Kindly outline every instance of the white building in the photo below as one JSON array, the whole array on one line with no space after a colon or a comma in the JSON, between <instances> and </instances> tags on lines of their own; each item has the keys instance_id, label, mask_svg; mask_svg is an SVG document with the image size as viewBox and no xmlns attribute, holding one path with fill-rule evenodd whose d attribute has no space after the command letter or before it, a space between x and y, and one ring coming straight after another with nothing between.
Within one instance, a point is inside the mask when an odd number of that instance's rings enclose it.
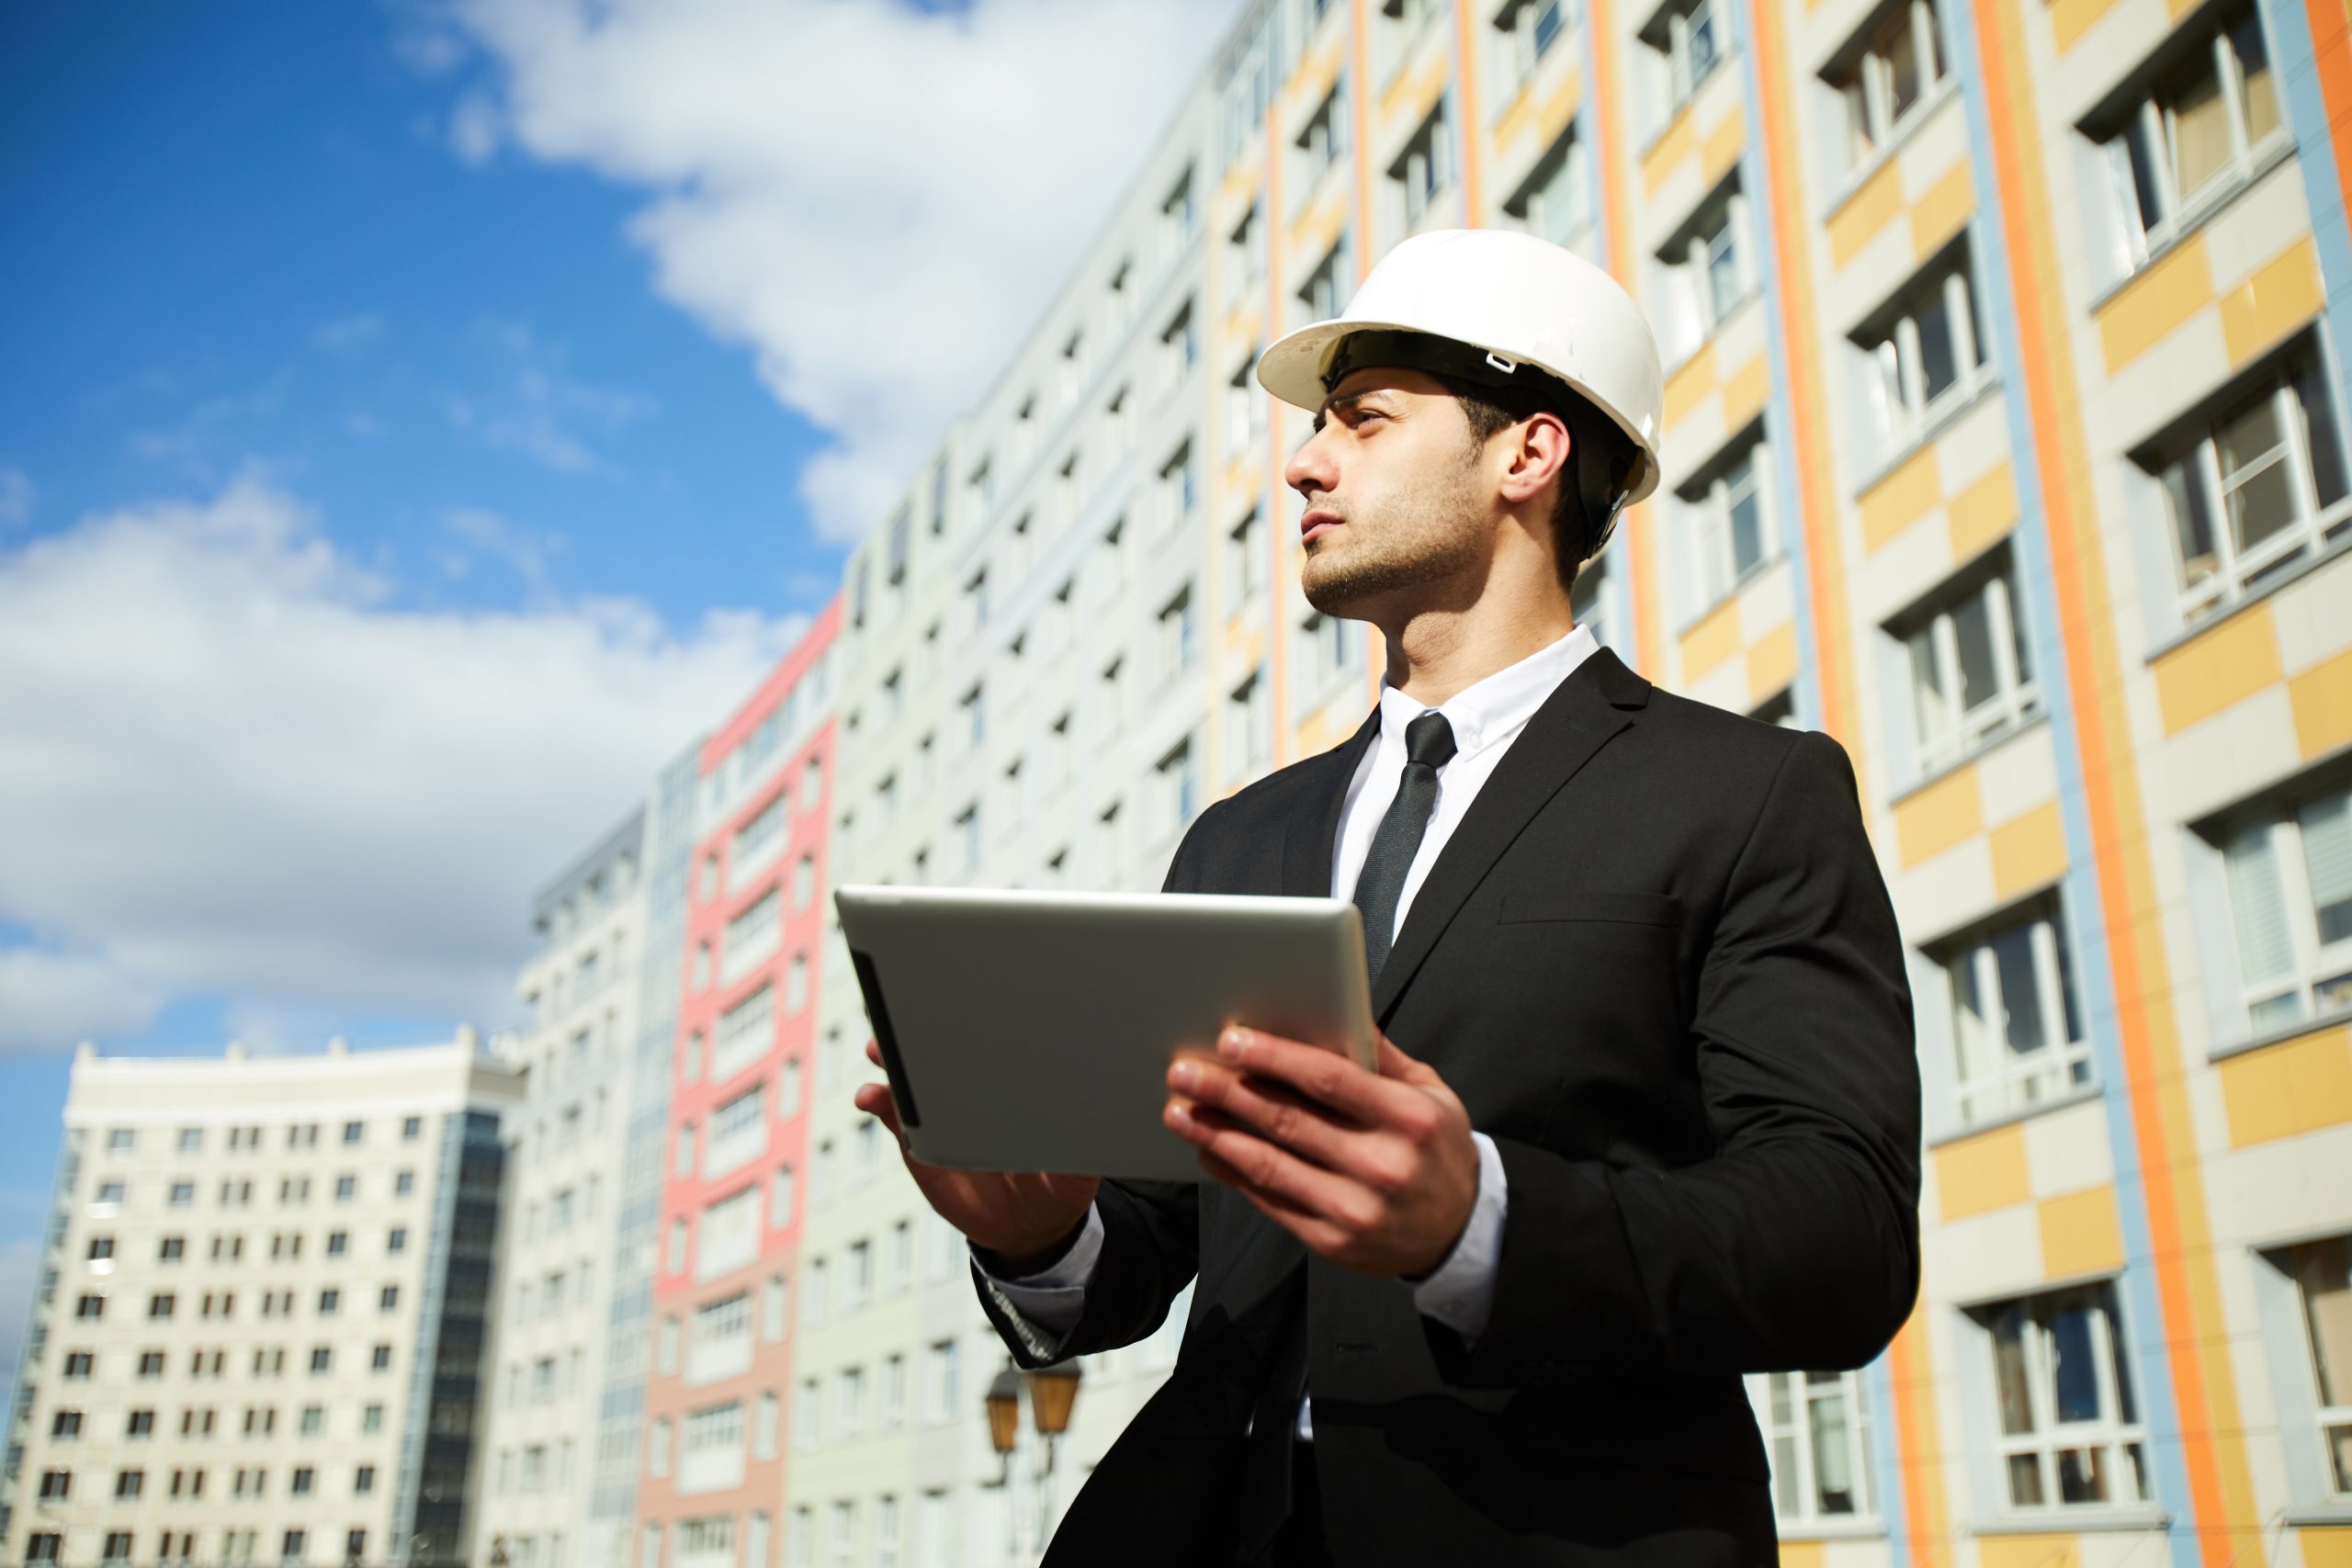
<instances>
[{"instance_id":1,"label":"white building","mask_svg":"<svg viewBox=\"0 0 2352 1568\"><path fill-rule=\"evenodd\" d=\"M0 1560L17 1562L461 1562L504 1156L499 1125L520 1099L521 1080L463 1028L453 1043L410 1049L256 1059L233 1043L221 1058L105 1059L85 1045L74 1066L55 1206L28 1336L0 1516Z\"/></svg>"},{"instance_id":2,"label":"white building","mask_svg":"<svg viewBox=\"0 0 2352 1568\"><path fill-rule=\"evenodd\" d=\"M499 1546L514 1568L572 1568L579 1560L596 1472L593 1454L611 1337L619 1179L632 1106L646 937L645 813L640 808L617 826L537 898L534 923L542 943L517 983L531 1021L501 1053L523 1076L525 1101L504 1125L509 1156L494 1332L490 1349L471 1561L487 1564Z\"/></svg>"}]
</instances>

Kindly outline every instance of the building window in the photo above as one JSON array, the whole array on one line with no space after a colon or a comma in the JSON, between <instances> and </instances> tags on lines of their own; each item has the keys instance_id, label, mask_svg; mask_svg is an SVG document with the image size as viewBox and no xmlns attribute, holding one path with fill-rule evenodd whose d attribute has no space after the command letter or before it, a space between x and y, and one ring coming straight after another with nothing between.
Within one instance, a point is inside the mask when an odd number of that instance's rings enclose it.
<instances>
[{"instance_id":1,"label":"building window","mask_svg":"<svg viewBox=\"0 0 2352 1568\"><path fill-rule=\"evenodd\" d=\"M1656 125L1661 128L1684 107L1724 58L1728 43L1724 23L1717 10L1718 0L1670 0L1644 28L1640 38L1651 51Z\"/></svg>"},{"instance_id":2,"label":"building window","mask_svg":"<svg viewBox=\"0 0 2352 1568\"><path fill-rule=\"evenodd\" d=\"M1227 444L1230 457L1245 453L1266 429L1269 417L1269 399L1256 385L1253 372L1259 351L1256 345L1239 358L1227 383Z\"/></svg>"},{"instance_id":3,"label":"building window","mask_svg":"<svg viewBox=\"0 0 2352 1568\"><path fill-rule=\"evenodd\" d=\"M1408 231L1418 228L1453 178L1452 134L1442 97L1386 172L1396 190L1397 209L1403 228Z\"/></svg>"},{"instance_id":4,"label":"building window","mask_svg":"<svg viewBox=\"0 0 2352 1568\"><path fill-rule=\"evenodd\" d=\"M1259 666L1228 694L1226 707L1227 728L1225 741L1228 773L1249 772L1263 765L1269 759L1271 744L1270 686L1263 666Z\"/></svg>"},{"instance_id":5,"label":"building window","mask_svg":"<svg viewBox=\"0 0 2352 1568\"><path fill-rule=\"evenodd\" d=\"M1874 159L1893 140L1935 85L1943 81L1949 69L1943 48L1936 0L1902 0L1862 30L1846 61L1825 73L1842 99L1850 167L1858 168Z\"/></svg>"},{"instance_id":6,"label":"building window","mask_svg":"<svg viewBox=\"0 0 2352 1568\"><path fill-rule=\"evenodd\" d=\"M1521 85L1530 78L1567 26L1570 8L1563 0L1513 0L1494 17L1504 68L1503 80Z\"/></svg>"},{"instance_id":7,"label":"building window","mask_svg":"<svg viewBox=\"0 0 2352 1568\"><path fill-rule=\"evenodd\" d=\"M2224 842L2223 856L2243 997L2250 1032L2261 1034L2352 1010L2352 790L2340 784L2238 827Z\"/></svg>"},{"instance_id":8,"label":"building window","mask_svg":"<svg viewBox=\"0 0 2352 1568\"><path fill-rule=\"evenodd\" d=\"M1191 588L1187 584L1160 611L1158 616L1160 642L1160 671L1163 681L1191 668L1196 649L1196 622Z\"/></svg>"},{"instance_id":9,"label":"building window","mask_svg":"<svg viewBox=\"0 0 2352 1568\"><path fill-rule=\"evenodd\" d=\"M1747 206L1736 173L1701 204L1692 216L1657 254L1667 302L1668 353L1670 360L1682 360L1717 332L1730 314L1755 288Z\"/></svg>"},{"instance_id":10,"label":"building window","mask_svg":"<svg viewBox=\"0 0 2352 1568\"><path fill-rule=\"evenodd\" d=\"M1592 187L1586 145L1572 124L1537 163L1525 182L1506 202L1504 211L1526 231L1568 248L1581 250L1590 241ZM1521 12L1539 7L1521 5Z\"/></svg>"},{"instance_id":11,"label":"building window","mask_svg":"<svg viewBox=\"0 0 2352 1568\"><path fill-rule=\"evenodd\" d=\"M2324 357L2308 338L2250 383L2239 383L2150 462L2165 491L2182 623L2192 624L2280 579L2346 536L2352 521L2341 428Z\"/></svg>"},{"instance_id":12,"label":"building window","mask_svg":"<svg viewBox=\"0 0 2352 1568\"><path fill-rule=\"evenodd\" d=\"M1865 1516L1874 1511L1869 1479L1870 1430L1860 1376L1855 1372L1775 1372L1748 1379L1749 1394L1769 1449L1776 1517L1784 1525Z\"/></svg>"},{"instance_id":13,"label":"building window","mask_svg":"<svg viewBox=\"0 0 2352 1568\"><path fill-rule=\"evenodd\" d=\"M1345 156L1347 146L1346 85L1344 75L1335 79L1332 88L1304 124L1294 142L1299 152L1300 177L1296 187L1303 195L1310 191L1325 172Z\"/></svg>"},{"instance_id":14,"label":"building window","mask_svg":"<svg viewBox=\"0 0 2352 1568\"><path fill-rule=\"evenodd\" d=\"M1158 827L1162 833L1176 833L1191 821L1199 803L1198 767L1190 739L1179 742L1155 766L1162 818Z\"/></svg>"},{"instance_id":15,"label":"building window","mask_svg":"<svg viewBox=\"0 0 2352 1568\"><path fill-rule=\"evenodd\" d=\"M2145 1435L2122 1345L2112 1285L2100 1282L1997 1304L1975 1313L1988 1337L1997 1406L2004 1506L2013 1512L2112 1506L2143 1503L2148 1496Z\"/></svg>"},{"instance_id":16,"label":"building window","mask_svg":"<svg viewBox=\"0 0 2352 1568\"><path fill-rule=\"evenodd\" d=\"M1189 372L1198 356L1199 336L1192 301L1188 299L1179 309L1160 333L1162 385L1172 387Z\"/></svg>"},{"instance_id":17,"label":"building window","mask_svg":"<svg viewBox=\"0 0 2352 1568\"><path fill-rule=\"evenodd\" d=\"M1685 619L1694 619L1724 600L1752 573L1781 553L1766 495L1768 457L1760 423L1728 447L1725 456L1701 472L1678 491L1687 535L1686 570L1690 597L1685 607Z\"/></svg>"},{"instance_id":18,"label":"building window","mask_svg":"<svg viewBox=\"0 0 2352 1568\"><path fill-rule=\"evenodd\" d=\"M1970 398L1985 377L1983 334L1967 246L1962 243L1925 271L1859 331L1853 339L1868 366L1865 383L1878 425L1882 457L1890 457L1916 442L1941 412Z\"/></svg>"},{"instance_id":19,"label":"building window","mask_svg":"<svg viewBox=\"0 0 2352 1568\"><path fill-rule=\"evenodd\" d=\"M2288 136L2257 13L2247 5L2213 32L2191 44L2099 140L2109 172L2116 270L2124 274L2143 265L2244 183L2258 161L2287 143Z\"/></svg>"},{"instance_id":20,"label":"building window","mask_svg":"<svg viewBox=\"0 0 2352 1568\"><path fill-rule=\"evenodd\" d=\"M2039 688L2016 610L2012 560L2005 546L1963 577L1959 585L1915 614L1897 629L1908 657L1916 740L1922 772L1933 772L1950 765L1996 737L2013 730L2040 712Z\"/></svg>"},{"instance_id":21,"label":"building window","mask_svg":"<svg viewBox=\"0 0 2352 1568\"><path fill-rule=\"evenodd\" d=\"M2090 1045L2080 1028L2066 941L2053 905L2043 900L1951 948L1941 959L1951 988L1960 1118L1971 1124L2061 1097L2091 1082Z\"/></svg>"},{"instance_id":22,"label":"building window","mask_svg":"<svg viewBox=\"0 0 2352 1568\"><path fill-rule=\"evenodd\" d=\"M1296 293L1307 322L1337 319L1345 304L1349 288L1347 238L1344 233L1309 274Z\"/></svg>"},{"instance_id":23,"label":"building window","mask_svg":"<svg viewBox=\"0 0 2352 1568\"><path fill-rule=\"evenodd\" d=\"M2300 1350L2307 1355L2312 1411L2323 1464L2322 1483L2331 1502L2352 1498L2352 1235L2340 1235L2282 1249L2267 1256L2294 1285L2303 1338Z\"/></svg>"}]
</instances>

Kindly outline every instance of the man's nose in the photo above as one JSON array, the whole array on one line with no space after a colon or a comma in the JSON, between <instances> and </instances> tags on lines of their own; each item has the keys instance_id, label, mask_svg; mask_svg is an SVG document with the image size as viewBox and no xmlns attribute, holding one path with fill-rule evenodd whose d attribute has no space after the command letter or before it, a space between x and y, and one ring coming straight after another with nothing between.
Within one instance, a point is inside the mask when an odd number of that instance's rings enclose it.
<instances>
[{"instance_id":1,"label":"man's nose","mask_svg":"<svg viewBox=\"0 0 2352 1568\"><path fill-rule=\"evenodd\" d=\"M1286 484L1311 502L1317 493L1331 491L1337 488L1337 467L1326 440L1327 431L1317 433L1297 449L1285 467L1284 479Z\"/></svg>"}]
</instances>

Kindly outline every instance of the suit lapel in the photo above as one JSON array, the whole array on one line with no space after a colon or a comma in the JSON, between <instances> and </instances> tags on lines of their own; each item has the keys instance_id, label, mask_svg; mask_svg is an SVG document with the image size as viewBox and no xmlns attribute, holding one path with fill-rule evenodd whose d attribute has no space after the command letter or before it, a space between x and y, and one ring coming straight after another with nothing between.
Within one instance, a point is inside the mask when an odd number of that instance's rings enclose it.
<instances>
[{"instance_id":1,"label":"suit lapel","mask_svg":"<svg viewBox=\"0 0 2352 1568\"><path fill-rule=\"evenodd\" d=\"M1534 715L1480 791L1419 888L1373 991L1374 1020L1385 1025L1400 995L1461 907L1532 818L1605 743L1634 723L1633 714L1646 704L1650 684L1626 669L1611 651L1602 647L1558 686ZM1330 848L1327 832L1323 863L1328 886Z\"/></svg>"},{"instance_id":2,"label":"suit lapel","mask_svg":"<svg viewBox=\"0 0 2352 1568\"><path fill-rule=\"evenodd\" d=\"M1365 751L1379 733L1379 710L1376 705L1351 739L1310 761L1286 824L1281 894L1287 897L1330 897L1336 837L1346 792Z\"/></svg>"}]
</instances>

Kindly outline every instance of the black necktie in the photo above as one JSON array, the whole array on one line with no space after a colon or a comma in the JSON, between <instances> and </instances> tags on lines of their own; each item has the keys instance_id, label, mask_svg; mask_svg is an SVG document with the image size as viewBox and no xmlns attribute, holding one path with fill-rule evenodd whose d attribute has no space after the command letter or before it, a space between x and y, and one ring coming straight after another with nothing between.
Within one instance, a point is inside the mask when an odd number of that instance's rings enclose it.
<instances>
[{"instance_id":1,"label":"black necktie","mask_svg":"<svg viewBox=\"0 0 2352 1568\"><path fill-rule=\"evenodd\" d=\"M1438 794L1437 771L1454 756L1457 748L1448 721L1440 712L1430 711L1414 719L1406 729L1407 758L1397 790L1374 837L1352 897L1362 913L1369 976L1375 981L1390 951L1399 901L1408 874L1424 836Z\"/></svg>"}]
</instances>

